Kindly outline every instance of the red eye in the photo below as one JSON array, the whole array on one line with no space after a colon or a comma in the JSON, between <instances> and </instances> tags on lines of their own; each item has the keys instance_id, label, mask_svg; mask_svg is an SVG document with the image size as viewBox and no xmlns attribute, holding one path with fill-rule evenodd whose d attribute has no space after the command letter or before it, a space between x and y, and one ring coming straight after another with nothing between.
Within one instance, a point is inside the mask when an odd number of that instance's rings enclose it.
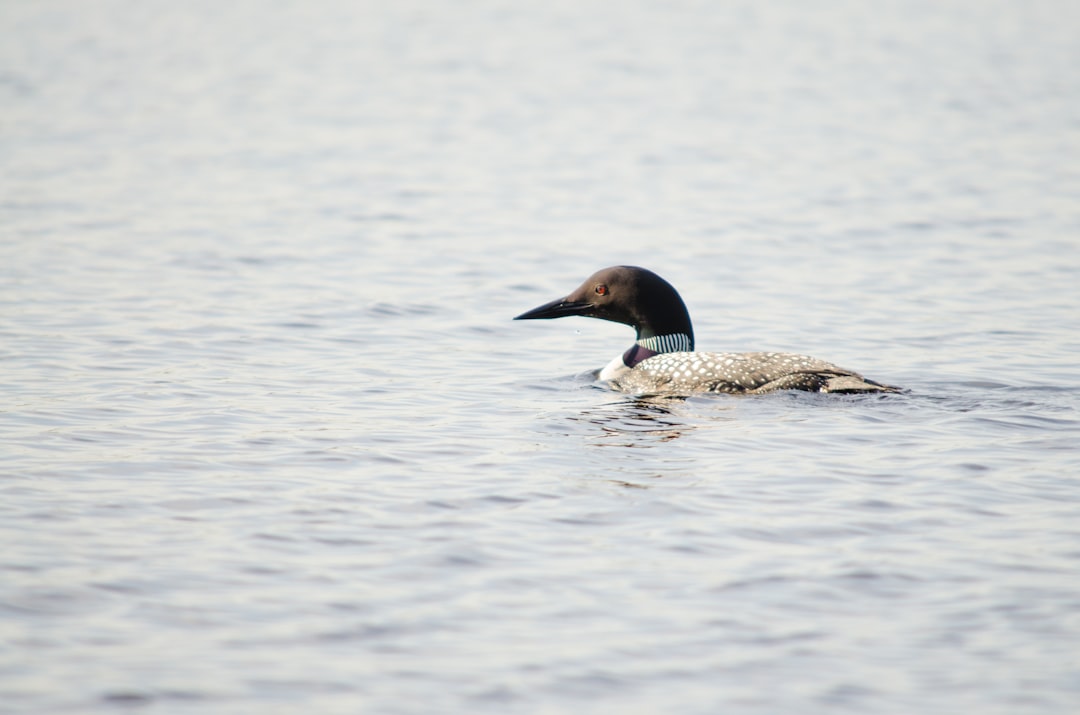
<instances>
[{"instance_id":1,"label":"red eye","mask_svg":"<svg viewBox=\"0 0 1080 715\"><path fill-rule=\"evenodd\" d=\"M599 295L604 296L608 294L608 289L606 285L602 284L595 285L595 292Z\"/></svg>"}]
</instances>

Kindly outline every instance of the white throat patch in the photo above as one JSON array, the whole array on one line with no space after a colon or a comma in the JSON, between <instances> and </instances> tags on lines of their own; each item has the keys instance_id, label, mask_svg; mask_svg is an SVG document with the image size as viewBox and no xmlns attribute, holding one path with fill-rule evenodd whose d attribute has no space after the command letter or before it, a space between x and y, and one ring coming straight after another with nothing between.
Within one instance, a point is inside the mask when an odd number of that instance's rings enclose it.
<instances>
[{"instance_id":1,"label":"white throat patch","mask_svg":"<svg viewBox=\"0 0 1080 715\"><path fill-rule=\"evenodd\" d=\"M599 380L613 380L631 370L624 362L622 355L618 355L599 373Z\"/></svg>"}]
</instances>

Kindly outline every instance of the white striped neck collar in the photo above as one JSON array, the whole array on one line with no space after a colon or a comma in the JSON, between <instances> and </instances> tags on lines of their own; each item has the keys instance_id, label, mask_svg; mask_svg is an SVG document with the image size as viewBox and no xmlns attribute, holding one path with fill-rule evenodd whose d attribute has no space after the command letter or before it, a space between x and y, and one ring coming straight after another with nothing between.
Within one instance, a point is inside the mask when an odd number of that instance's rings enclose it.
<instances>
[{"instance_id":1,"label":"white striped neck collar","mask_svg":"<svg viewBox=\"0 0 1080 715\"><path fill-rule=\"evenodd\" d=\"M621 362L627 368L632 368L641 362L656 355L664 353L693 351L693 340L689 335L682 333L670 334L653 336L639 339L621 356ZM611 375L611 365L603 371Z\"/></svg>"},{"instance_id":2,"label":"white striped neck collar","mask_svg":"<svg viewBox=\"0 0 1080 715\"><path fill-rule=\"evenodd\" d=\"M677 333L673 334L661 335L652 336L648 338L641 338L636 341L636 345L657 354L675 352L685 352L693 350L693 342L689 335L682 333Z\"/></svg>"}]
</instances>

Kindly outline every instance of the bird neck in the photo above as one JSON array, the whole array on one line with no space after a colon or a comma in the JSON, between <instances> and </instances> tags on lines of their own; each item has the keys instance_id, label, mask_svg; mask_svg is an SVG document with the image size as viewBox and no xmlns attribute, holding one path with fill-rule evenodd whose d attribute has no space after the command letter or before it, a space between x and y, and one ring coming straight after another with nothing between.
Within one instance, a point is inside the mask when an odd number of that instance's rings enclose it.
<instances>
[{"instance_id":1,"label":"bird neck","mask_svg":"<svg viewBox=\"0 0 1080 715\"><path fill-rule=\"evenodd\" d=\"M639 336L637 340L623 355L623 363L628 367L632 368L641 362L656 355L664 353L693 351L693 336L685 333L674 333L662 335L652 335L648 337L642 337L639 330Z\"/></svg>"}]
</instances>

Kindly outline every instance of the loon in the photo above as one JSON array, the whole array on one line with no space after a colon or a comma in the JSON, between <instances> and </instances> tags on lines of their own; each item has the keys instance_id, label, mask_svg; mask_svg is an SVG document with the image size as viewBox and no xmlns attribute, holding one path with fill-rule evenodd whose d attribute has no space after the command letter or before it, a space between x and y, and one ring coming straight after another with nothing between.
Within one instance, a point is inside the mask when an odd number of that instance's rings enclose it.
<instances>
[{"instance_id":1,"label":"loon","mask_svg":"<svg viewBox=\"0 0 1080 715\"><path fill-rule=\"evenodd\" d=\"M794 390L831 393L890 393L901 389L867 379L852 371L818 359L798 354L771 352L730 353L694 352L694 335L689 314L681 297L671 284L652 271L632 266L613 266L596 272L570 294L516 316L514 320L547 319L575 316L592 317L626 324L636 329L637 336L634 344L599 372L599 377L621 391L640 395L712 393L758 394L781 390Z\"/></svg>"}]
</instances>

